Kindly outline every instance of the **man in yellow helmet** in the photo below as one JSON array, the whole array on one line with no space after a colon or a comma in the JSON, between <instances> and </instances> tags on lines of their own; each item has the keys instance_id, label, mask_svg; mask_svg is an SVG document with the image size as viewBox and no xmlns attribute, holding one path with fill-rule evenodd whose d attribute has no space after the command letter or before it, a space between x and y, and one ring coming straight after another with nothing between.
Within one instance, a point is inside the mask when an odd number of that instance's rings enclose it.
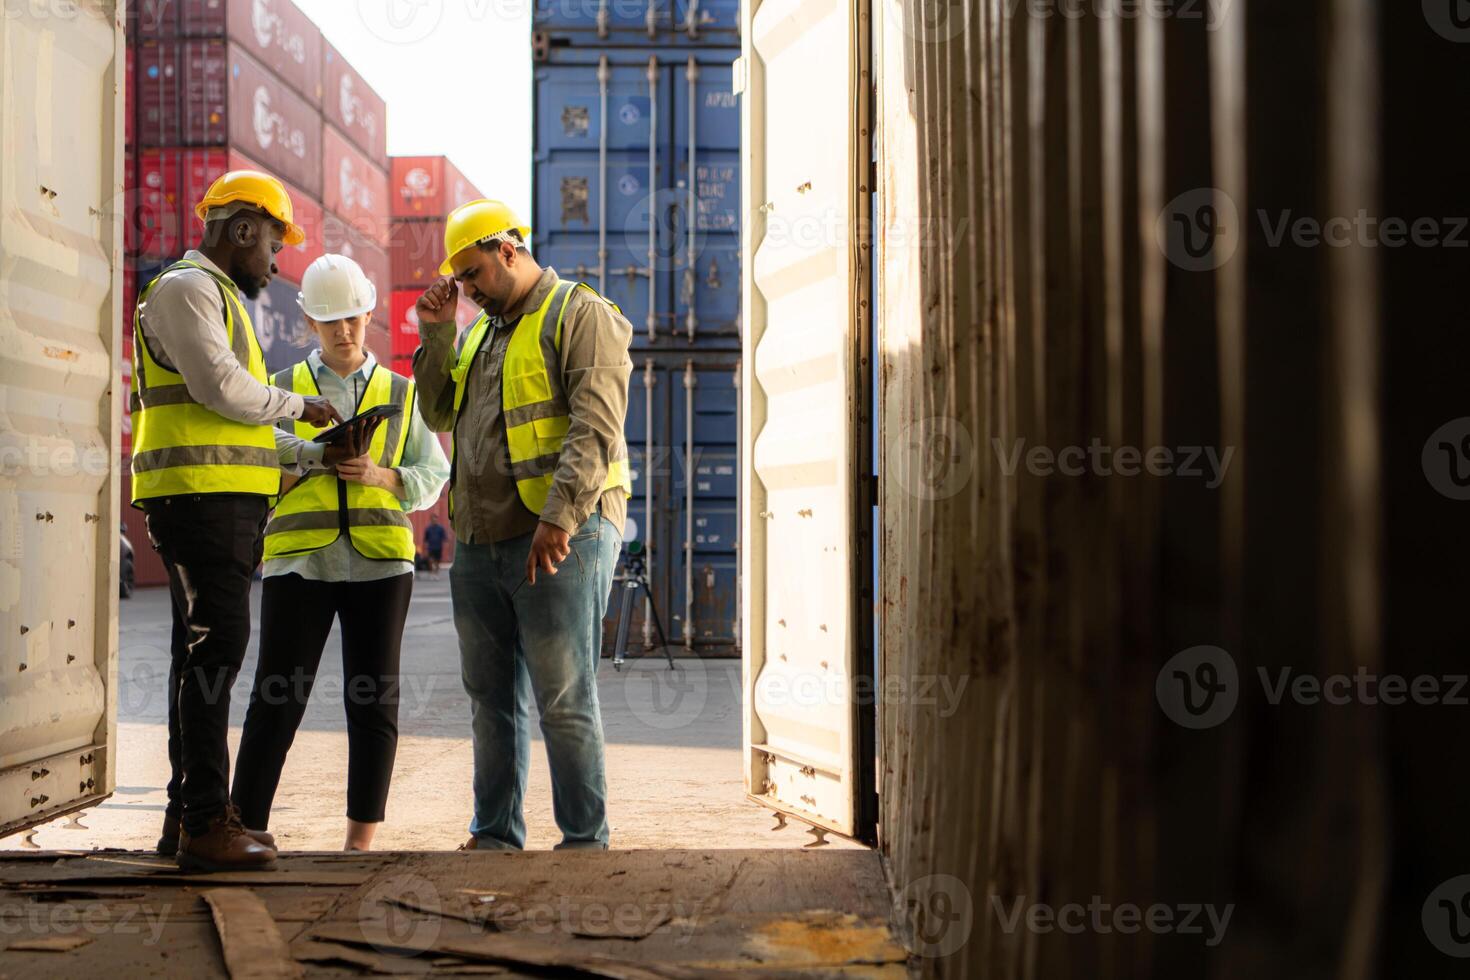
<instances>
[{"instance_id":1,"label":"man in yellow helmet","mask_svg":"<svg viewBox=\"0 0 1470 980\"><path fill-rule=\"evenodd\" d=\"M195 211L204 222L203 242L143 288L134 316L132 503L146 511L149 537L165 562L170 582L173 622L169 695L169 754L173 771L159 852L177 856L181 866L206 871L270 866L276 854L268 833L246 831L229 805L227 736L231 687L241 665L251 631L249 591L262 551L262 530L282 475L272 423L289 417L320 426L342 418L324 397L305 397L267 385L263 355L242 298L255 298L277 272L273 256L283 245L303 240L284 187L271 176L240 170L219 177Z\"/></svg>"},{"instance_id":2,"label":"man in yellow helmet","mask_svg":"<svg viewBox=\"0 0 1470 980\"><path fill-rule=\"evenodd\" d=\"M630 483L624 436L632 327L616 308L587 285L561 279L535 262L529 249L529 230L500 202L481 200L457 208L446 225L444 275L417 302L422 342L413 363L423 417L432 429L454 432L449 511L457 542L451 585L464 686L471 700L475 811L466 848L521 848L526 836L521 804L529 777L529 701L534 695L550 766L555 819L562 834L561 848L606 848L608 841L603 734L595 680L603 616L621 543ZM456 350L455 312L460 288L484 311Z\"/></svg>"}]
</instances>

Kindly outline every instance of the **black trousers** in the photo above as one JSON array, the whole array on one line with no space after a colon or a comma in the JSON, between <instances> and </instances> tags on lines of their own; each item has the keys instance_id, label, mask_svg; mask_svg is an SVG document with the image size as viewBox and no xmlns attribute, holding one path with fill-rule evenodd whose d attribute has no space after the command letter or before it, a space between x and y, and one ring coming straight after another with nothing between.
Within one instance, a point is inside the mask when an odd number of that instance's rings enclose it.
<instances>
[{"instance_id":1,"label":"black trousers","mask_svg":"<svg viewBox=\"0 0 1470 980\"><path fill-rule=\"evenodd\" d=\"M169 678L168 749L172 773L167 789L169 814L181 816L186 831L199 835L228 803L229 758L227 740L231 689L243 661L251 632L249 595L253 573L261 558L267 511L267 498L257 495L215 494L158 498L144 502L149 539L165 563L169 579L173 621Z\"/></svg>"},{"instance_id":2,"label":"black trousers","mask_svg":"<svg viewBox=\"0 0 1470 980\"><path fill-rule=\"evenodd\" d=\"M266 578L263 587L259 660L244 724L231 795L247 827L265 830L283 766L309 700L324 647L334 619L341 623L344 682L341 695L345 707L348 739L347 818L361 822L382 822L396 753L401 639L412 591L413 574L366 582L321 582L293 574Z\"/></svg>"}]
</instances>

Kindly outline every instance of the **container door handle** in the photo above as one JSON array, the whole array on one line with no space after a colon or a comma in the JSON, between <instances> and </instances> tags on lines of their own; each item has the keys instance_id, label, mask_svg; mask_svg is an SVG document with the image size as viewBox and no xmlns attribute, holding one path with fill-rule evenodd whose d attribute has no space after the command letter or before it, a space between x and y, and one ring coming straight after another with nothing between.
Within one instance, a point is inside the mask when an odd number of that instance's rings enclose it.
<instances>
[{"instance_id":1,"label":"container door handle","mask_svg":"<svg viewBox=\"0 0 1470 980\"><path fill-rule=\"evenodd\" d=\"M694 456L694 389L696 385L696 377L692 359L687 361L683 379L686 395L685 415L686 429L685 475L686 489L686 501L685 518L686 528L685 551L685 613L683 625L683 636L686 649L691 649L694 635L694 573L693 569L694 551L694 515L695 483L697 467Z\"/></svg>"},{"instance_id":2,"label":"container door handle","mask_svg":"<svg viewBox=\"0 0 1470 980\"><path fill-rule=\"evenodd\" d=\"M653 423L654 391L656 381L653 358L646 358L642 381L645 388L645 442L642 477L644 482L645 522L645 568L651 584L653 580L655 527L655 515L653 503L652 463L654 447ZM651 602L646 595L643 623L643 641L645 651L651 647L651 625L652 615Z\"/></svg>"},{"instance_id":3,"label":"container door handle","mask_svg":"<svg viewBox=\"0 0 1470 980\"><path fill-rule=\"evenodd\" d=\"M658 64L656 56L650 56L647 67L650 101L650 124L648 157L649 179L648 214L648 251L647 258L649 281L648 296L649 308L646 324L649 341L656 341L657 294L657 214L657 185L658 107L657 94Z\"/></svg>"},{"instance_id":4,"label":"container door handle","mask_svg":"<svg viewBox=\"0 0 1470 980\"><path fill-rule=\"evenodd\" d=\"M685 26L688 36L692 39L698 39L698 0L688 0L688 12Z\"/></svg>"},{"instance_id":5,"label":"container door handle","mask_svg":"<svg viewBox=\"0 0 1470 980\"><path fill-rule=\"evenodd\" d=\"M599 39L606 39L609 35L609 22L610 16L607 8L608 0L600 0L596 16L596 26Z\"/></svg>"},{"instance_id":6,"label":"container door handle","mask_svg":"<svg viewBox=\"0 0 1470 980\"><path fill-rule=\"evenodd\" d=\"M697 326L697 316L695 307L696 289L696 233L698 220L696 135L698 66L694 57L690 56L687 61L686 76L688 87L688 155L687 172L688 182L686 227L687 241L687 253L685 274L686 330L691 343L695 338ZM693 14L695 0L691 0L691 19Z\"/></svg>"},{"instance_id":7,"label":"container door handle","mask_svg":"<svg viewBox=\"0 0 1470 980\"><path fill-rule=\"evenodd\" d=\"M736 452L735 513L736 529L734 547L736 556L734 617L732 624L732 634L737 651L741 644L741 619L743 579L743 559L741 553L742 530L743 526L741 465L743 454L743 404L741 396L741 363L737 361L733 374L733 383L736 407Z\"/></svg>"}]
</instances>

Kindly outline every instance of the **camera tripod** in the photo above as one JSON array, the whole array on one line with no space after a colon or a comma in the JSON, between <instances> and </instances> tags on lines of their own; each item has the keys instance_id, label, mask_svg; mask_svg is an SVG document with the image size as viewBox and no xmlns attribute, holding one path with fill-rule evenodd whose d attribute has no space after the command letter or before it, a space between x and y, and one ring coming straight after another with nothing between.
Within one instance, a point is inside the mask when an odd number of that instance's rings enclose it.
<instances>
[{"instance_id":1,"label":"camera tripod","mask_svg":"<svg viewBox=\"0 0 1470 980\"><path fill-rule=\"evenodd\" d=\"M627 644L631 615L637 592L641 590L646 598L659 640L670 669L676 669L665 635L646 574L646 561L641 542L635 540L628 543L625 550L622 597L612 663L615 670L620 670L627 658Z\"/></svg>"}]
</instances>

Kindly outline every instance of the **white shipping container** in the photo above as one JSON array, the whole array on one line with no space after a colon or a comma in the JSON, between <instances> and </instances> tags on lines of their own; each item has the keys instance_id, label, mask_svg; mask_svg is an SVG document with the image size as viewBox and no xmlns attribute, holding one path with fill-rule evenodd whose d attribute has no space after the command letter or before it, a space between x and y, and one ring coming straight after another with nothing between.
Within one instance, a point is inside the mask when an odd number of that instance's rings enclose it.
<instances>
[{"instance_id":1,"label":"white shipping container","mask_svg":"<svg viewBox=\"0 0 1470 980\"><path fill-rule=\"evenodd\" d=\"M120 419L120 343L124 50L121 16L108 5L19 5L0 18L5 70L0 76L0 120L6 152L0 159L0 365L4 378L0 416L0 678L0 834L95 803L111 794L114 785L116 652Z\"/></svg>"}]
</instances>

